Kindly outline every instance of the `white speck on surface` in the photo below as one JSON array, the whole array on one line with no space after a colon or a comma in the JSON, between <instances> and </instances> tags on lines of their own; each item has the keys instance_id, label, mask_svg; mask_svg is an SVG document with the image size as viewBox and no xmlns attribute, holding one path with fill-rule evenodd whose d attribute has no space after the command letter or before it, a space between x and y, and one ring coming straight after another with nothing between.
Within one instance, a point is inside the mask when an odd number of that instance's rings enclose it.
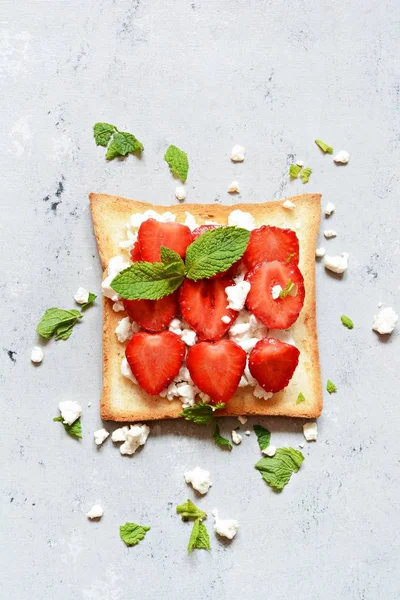
<instances>
[{"instance_id":1,"label":"white speck on surface","mask_svg":"<svg viewBox=\"0 0 400 600\"><path fill-rule=\"evenodd\" d=\"M316 441L318 436L318 432L317 423L315 422L308 422L303 425L303 434L306 440L309 441Z\"/></svg>"},{"instance_id":2,"label":"white speck on surface","mask_svg":"<svg viewBox=\"0 0 400 600\"><path fill-rule=\"evenodd\" d=\"M99 505L94 505L87 514L87 517L92 520L93 519L99 519L103 516L104 512L102 507Z\"/></svg>"},{"instance_id":3,"label":"white speck on surface","mask_svg":"<svg viewBox=\"0 0 400 600\"><path fill-rule=\"evenodd\" d=\"M374 317L372 329L382 335L391 334L395 328L399 318L397 314L392 307L387 307L383 309L376 315Z\"/></svg>"},{"instance_id":4,"label":"white speck on surface","mask_svg":"<svg viewBox=\"0 0 400 600\"><path fill-rule=\"evenodd\" d=\"M334 230L330 229L328 230L324 230L323 235L324 233L325 238L329 239L337 236L337 232Z\"/></svg>"},{"instance_id":5,"label":"white speck on surface","mask_svg":"<svg viewBox=\"0 0 400 600\"><path fill-rule=\"evenodd\" d=\"M333 203L329 202L328 202L325 208L325 214L326 216L330 216L335 210L335 206Z\"/></svg>"},{"instance_id":6,"label":"white speck on surface","mask_svg":"<svg viewBox=\"0 0 400 600\"><path fill-rule=\"evenodd\" d=\"M80 405L76 401L72 401L68 400L69 401L63 401L59 403L59 409L62 417L65 424L71 425L80 417L82 413L82 409Z\"/></svg>"},{"instance_id":7,"label":"white speck on surface","mask_svg":"<svg viewBox=\"0 0 400 600\"><path fill-rule=\"evenodd\" d=\"M325 268L334 272L338 274L342 274L348 269L348 264L349 254L345 252L340 255L334 256L325 256Z\"/></svg>"},{"instance_id":8,"label":"white speck on surface","mask_svg":"<svg viewBox=\"0 0 400 600\"><path fill-rule=\"evenodd\" d=\"M333 159L335 163L340 164L347 164L349 161L349 154L347 151L343 150L340 150Z\"/></svg>"},{"instance_id":9,"label":"white speck on surface","mask_svg":"<svg viewBox=\"0 0 400 600\"><path fill-rule=\"evenodd\" d=\"M242 437L239 432L235 431L237 430L232 430L231 435L232 441L235 445L239 445L242 441Z\"/></svg>"},{"instance_id":10,"label":"white speck on surface","mask_svg":"<svg viewBox=\"0 0 400 600\"><path fill-rule=\"evenodd\" d=\"M32 145L32 135L27 117L20 117L14 124L9 134L13 148L14 149L8 151L17 157L21 157L26 151L30 157ZM1 31L0 33L0 74L1 72Z\"/></svg>"},{"instance_id":11,"label":"white speck on surface","mask_svg":"<svg viewBox=\"0 0 400 600\"><path fill-rule=\"evenodd\" d=\"M302 167L304 166L304 161L302 160L298 160L297 162L296 160L296 165Z\"/></svg>"},{"instance_id":12,"label":"white speck on surface","mask_svg":"<svg viewBox=\"0 0 400 600\"><path fill-rule=\"evenodd\" d=\"M315 254L317 258L320 258L324 256L326 251L324 247L318 247L320 248L316 248Z\"/></svg>"},{"instance_id":13,"label":"white speck on surface","mask_svg":"<svg viewBox=\"0 0 400 600\"><path fill-rule=\"evenodd\" d=\"M44 358L44 354L42 348L36 346L32 348L31 355L31 361L36 364L40 364Z\"/></svg>"},{"instance_id":14,"label":"white speck on surface","mask_svg":"<svg viewBox=\"0 0 400 600\"><path fill-rule=\"evenodd\" d=\"M88 303L89 296L89 292L84 288L83 287L79 287L76 292L74 298L76 303L81 305L86 303L87 301Z\"/></svg>"},{"instance_id":15,"label":"white speck on surface","mask_svg":"<svg viewBox=\"0 0 400 600\"><path fill-rule=\"evenodd\" d=\"M178 200L181 201L185 200L186 196L186 191L184 187L182 186L177 186L175 190L175 195Z\"/></svg>"},{"instance_id":16,"label":"white speck on surface","mask_svg":"<svg viewBox=\"0 0 400 600\"><path fill-rule=\"evenodd\" d=\"M296 208L296 204L289 200L285 200L282 205L282 207L286 209L293 210Z\"/></svg>"},{"instance_id":17,"label":"white speck on surface","mask_svg":"<svg viewBox=\"0 0 400 600\"><path fill-rule=\"evenodd\" d=\"M229 324L231 322L231 318L227 315L225 315L221 317L221 321L226 324Z\"/></svg>"},{"instance_id":18,"label":"white speck on surface","mask_svg":"<svg viewBox=\"0 0 400 600\"><path fill-rule=\"evenodd\" d=\"M231 160L234 162L243 162L245 158L245 154L246 150L243 146L236 144L238 145L234 145L231 151Z\"/></svg>"},{"instance_id":19,"label":"white speck on surface","mask_svg":"<svg viewBox=\"0 0 400 600\"><path fill-rule=\"evenodd\" d=\"M103 444L105 440L110 436L109 432L104 428L103 428L94 432L94 440L96 445L99 446Z\"/></svg>"},{"instance_id":20,"label":"white speck on surface","mask_svg":"<svg viewBox=\"0 0 400 600\"><path fill-rule=\"evenodd\" d=\"M226 286L225 290L227 297L228 303L227 307L238 311L243 309L246 301L247 296L250 290L251 286L250 282L244 280L240 282L233 286Z\"/></svg>"},{"instance_id":21,"label":"white speck on surface","mask_svg":"<svg viewBox=\"0 0 400 600\"><path fill-rule=\"evenodd\" d=\"M229 539L233 539L237 532L239 527L239 523L237 520L229 519L220 519L219 516L218 511L215 507L212 512L214 519L214 529L219 536L225 537Z\"/></svg>"},{"instance_id":22,"label":"white speck on surface","mask_svg":"<svg viewBox=\"0 0 400 600\"><path fill-rule=\"evenodd\" d=\"M273 445L269 445L268 447L262 450L262 454L263 454L269 457L273 457L275 455L276 451L276 447Z\"/></svg>"},{"instance_id":23,"label":"white speck on surface","mask_svg":"<svg viewBox=\"0 0 400 600\"><path fill-rule=\"evenodd\" d=\"M299 446L302 450L304 448L305 444L303 443L299 443Z\"/></svg>"},{"instance_id":24,"label":"white speck on surface","mask_svg":"<svg viewBox=\"0 0 400 600\"><path fill-rule=\"evenodd\" d=\"M146 425L141 424L131 425L129 429L126 433L126 439L120 447L120 451L121 455L133 455L139 447L145 444L147 439L150 432L150 428Z\"/></svg>"},{"instance_id":25,"label":"white speck on surface","mask_svg":"<svg viewBox=\"0 0 400 600\"><path fill-rule=\"evenodd\" d=\"M276 300L280 297L280 293L282 292L282 288L281 285L277 284L279 285L274 285L272 288L272 297L275 301Z\"/></svg>"},{"instance_id":26,"label":"white speck on surface","mask_svg":"<svg viewBox=\"0 0 400 600\"><path fill-rule=\"evenodd\" d=\"M246 436L250 436L251 435L251 431L250 430L246 430L245 433Z\"/></svg>"},{"instance_id":27,"label":"white speck on surface","mask_svg":"<svg viewBox=\"0 0 400 600\"><path fill-rule=\"evenodd\" d=\"M238 193L240 193L240 189L238 181L232 181L229 185L227 189L227 192L231 194Z\"/></svg>"},{"instance_id":28,"label":"white speck on surface","mask_svg":"<svg viewBox=\"0 0 400 600\"><path fill-rule=\"evenodd\" d=\"M203 495L207 493L209 489L212 485L211 476L210 472L201 468L197 466L193 470L185 473L184 476L186 483L191 484L194 489Z\"/></svg>"},{"instance_id":29,"label":"white speck on surface","mask_svg":"<svg viewBox=\"0 0 400 600\"><path fill-rule=\"evenodd\" d=\"M237 418L239 422L243 425L247 423L247 419L248 420L246 416L238 416Z\"/></svg>"},{"instance_id":30,"label":"white speck on surface","mask_svg":"<svg viewBox=\"0 0 400 600\"><path fill-rule=\"evenodd\" d=\"M380 308L384 305L383 304L380 300L377 304L377 307Z\"/></svg>"}]
</instances>

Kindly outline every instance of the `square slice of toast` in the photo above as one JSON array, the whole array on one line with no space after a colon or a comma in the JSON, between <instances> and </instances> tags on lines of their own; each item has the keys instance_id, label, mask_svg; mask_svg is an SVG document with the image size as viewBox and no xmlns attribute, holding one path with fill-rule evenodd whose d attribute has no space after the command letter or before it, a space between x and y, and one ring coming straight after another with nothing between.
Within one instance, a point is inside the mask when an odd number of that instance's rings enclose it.
<instances>
[{"instance_id":1,"label":"square slice of toast","mask_svg":"<svg viewBox=\"0 0 400 600\"><path fill-rule=\"evenodd\" d=\"M151 209L159 213L169 211L175 214L177 222L185 222L186 211L193 215L199 225L210 219L226 226L230 212L237 209L253 214L257 226L272 224L279 227L295 229L300 243L300 258L299 267L303 275L305 284L305 302L299 317L289 331L300 352L299 364L288 386L268 400L255 398L251 386L239 388L224 410L217 414L223 416L254 415L276 415L306 418L318 418L322 409L322 392L316 323L315 279L315 257L316 241L320 220L320 194L308 194L290 197L297 207L293 210L282 208L283 200L257 204L239 204L228 206L216 204L189 204L169 206L158 206L109 195L91 193L90 199L92 217L102 268L106 271L109 258L125 253L128 258L127 251L120 248L119 242L125 238L125 226L131 215ZM178 418L183 406L179 400L170 400L157 396L151 396L121 374L121 362L125 355L125 345L119 342L114 331L125 312L113 312L111 300L104 298L103 307L103 389L101 399L101 415L104 420L125 421L135 421ZM304 395L305 401L296 403L300 391Z\"/></svg>"}]
</instances>

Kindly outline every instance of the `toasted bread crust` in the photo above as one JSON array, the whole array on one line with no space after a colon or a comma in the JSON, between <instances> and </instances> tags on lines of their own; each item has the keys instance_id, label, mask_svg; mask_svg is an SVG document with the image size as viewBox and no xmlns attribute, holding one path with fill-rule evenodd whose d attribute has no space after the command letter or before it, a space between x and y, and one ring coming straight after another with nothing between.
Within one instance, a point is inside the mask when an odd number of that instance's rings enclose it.
<instances>
[{"instance_id":1,"label":"toasted bread crust","mask_svg":"<svg viewBox=\"0 0 400 600\"><path fill-rule=\"evenodd\" d=\"M160 206L108 195L91 193L90 202L95 234L102 266L105 271L111 257L120 254L119 242L124 236L124 227L133 213L142 212L151 209L159 213L169 211L175 214L178 222L185 222L185 212L191 213L200 225L209 219L225 225L231 211L238 209L252 214L258 226L268 224L295 229L300 240L300 268L304 278L306 293L304 305L298 320L289 330L300 351L300 361L289 386L268 400L254 398L252 387L239 388L224 410L218 413L222 416L255 415L276 415L306 418L317 418L322 410L323 395L322 391L316 322L315 277L315 249L320 220L320 194L306 194L289 198L297 205L293 212L282 207L283 200L257 204L238 204L230 206L193 204ZM121 375L120 368L126 346L118 341L114 331L124 313L115 313L112 309L112 302L104 297L103 306L103 389L101 400L101 415L104 420L135 421L177 418L183 409L179 400L172 401L159 397L150 396L138 386L133 384ZM296 405L297 396L301 391L307 400Z\"/></svg>"}]
</instances>

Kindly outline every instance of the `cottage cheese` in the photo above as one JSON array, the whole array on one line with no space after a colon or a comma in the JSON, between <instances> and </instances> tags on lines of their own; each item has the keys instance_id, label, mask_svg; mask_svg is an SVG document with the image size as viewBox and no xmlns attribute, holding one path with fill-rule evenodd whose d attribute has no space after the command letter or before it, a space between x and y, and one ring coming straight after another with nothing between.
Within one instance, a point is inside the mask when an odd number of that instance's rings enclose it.
<instances>
[{"instance_id":1,"label":"cottage cheese","mask_svg":"<svg viewBox=\"0 0 400 600\"><path fill-rule=\"evenodd\" d=\"M234 323L229 330L229 337L247 353L251 351L260 339L266 336L269 330L251 313L246 310L242 310Z\"/></svg>"},{"instance_id":2,"label":"cottage cheese","mask_svg":"<svg viewBox=\"0 0 400 600\"><path fill-rule=\"evenodd\" d=\"M85 288L81 287L79 287L75 294L74 298L76 303L80 304L84 304L88 301L89 297L89 293Z\"/></svg>"},{"instance_id":3,"label":"cottage cheese","mask_svg":"<svg viewBox=\"0 0 400 600\"><path fill-rule=\"evenodd\" d=\"M115 302L114 301L112 308L114 312L120 312L125 310L123 302L119 301Z\"/></svg>"},{"instance_id":4,"label":"cottage cheese","mask_svg":"<svg viewBox=\"0 0 400 600\"><path fill-rule=\"evenodd\" d=\"M340 255L334 256L325 256L325 268L326 268L336 273L341 274L345 272L348 268L348 264L349 254L345 252Z\"/></svg>"},{"instance_id":5,"label":"cottage cheese","mask_svg":"<svg viewBox=\"0 0 400 600\"><path fill-rule=\"evenodd\" d=\"M279 298L280 296L281 290L282 292L282 288L280 285L276 285L272 287L272 298L275 300Z\"/></svg>"},{"instance_id":6,"label":"cottage cheese","mask_svg":"<svg viewBox=\"0 0 400 600\"><path fill-rule=\"evenodd\" d=\"M237 520L229 519L219 519L218 509L213 509L212 513L214 517L214 529L219 536L225 537L229 539L233 539L237 532L239 527L239 523Z\"/></svg>"},{"instance_id":7,"label":"cottage cheese","mask_svg":"<svg viewBox=\"0 0 400 600\"><path fill-rule=\"evenodd\" d=\"M226 286L225 291L227 296L228 302L227 308L230 308L238 311L243 309L245 304L246 299L251 287L249 282L244 280L240 282L233 286Z\"/></svg>"},{"instance_id":8,"label":"cottage cheese","mask_svg":"<svg viewBox=\"0 0 400 600\"><path fill-rule=\"evenodd\" d=\"M160 214L153 210L148 210L143 213L136 213L131 215L130 222L130 226L135 229L139 229L142 223L149 219L154 219L160 222L175 222L177 216L168 211L164 212L165 213Z\"/></svg>"},{"instance_id":9,"label":"cottage cheese","mask_svg":"<svg viewBox=\"0 0 400 600\"><path fill-rule=\"evenodd\" d=\"M333 159L335 163L343 164L347 164L349 160L349 154L347 151L343 150L340 150Z\"/></svg>"},{"instance_id":10,"label":"cottage cheese","mask_svg":"<svg viewBox=\"0 0 400 600\"><path fill-rule=\"evenodd\" d=\"M93 435L94 435L94 440L96 445L98 446L102 445L104 441L108 438L110 434L109 433L105 428L102 428L102 429L95 431Z\"/></svg>"},{"instance_id":11,"label":"cottage cheese","mask_svg":"<svg viewBox=\"0 0 400 600\"><path fill-rule=\"evenodd\" d=\"M247 420L248 420L246 416L238 416L238 420L242 425L246 424Z\"/></svg>"},{"instance_id":12,"label":"cottage cheese","mask_svg":"<svg viewBox=\"0 0 400 600\"><path fill-rule=\"evenodd\" d=\"M231 322L231 318L227 315L225 315L221 317L221 321L225 324L229 324Z\"/></svg>"},{"instance_id":13,"label":"cottage cheese","mask_svg":"<svg viewBox=\"0 0 400 600\"><path fill-rule=\"evenodd\" d=\"M286 209L293 210L296 208L296 204L289 200L287 200L283 202L282 207Z\"/></svg>"},{"instance_id":14,"label":"cottage cheese","mask_svg":"<svg viewBox=\"0 0 400 600\"><path fill-rule=\"evenodd\" d=\"M276 329L270 329L268 332L268 337L270 337L278 340L284 343L286 343L297 347L296 343L290 332L286 330Z\"/></svg>"},{"instance_id":15,"label":"cottage cheese","mask_svg":"<svg viewBox=\"0 0 400 600\"><path fill-rule=\"evenodd\" d=\"M109 298L115 302L120 299L119 295L110 287L111 282L116 276L120 272L130 266L130 263L124 260L123 256L115 256L110 259L108 266L107 276L102 283L102 287L103 295Z\"/></svg>"},{"instance_id":16,"label":"cottage cheese","mask_svg":"<svg viewBox=\"0 0 400 600\"><path fill-rule=\"evenodd\" d=\"M232 181L228 187L227 190L228 193L232 194L236 193L240 193L239 183L236 181Z\"/></svg>"},{"instance_id":17,"label":"cottage cheese","mask_svg":"<svg viewBox=\"0 0 400 600\"><path fill-rule=\"evenodd\" d=\"M304 166L304 161L302 160L298 160L297 162L296 160L296 165L302 167Z\"/></svg>"},{"instance_id":18,"label":"cottage cheese","mask_svg":"<svg viewBox=\"0 0 400 600\"><path fill-rule=\"evenodd\" d=\"M232 211L228 217L228 226L237 226L251 231L256 228L255 218L249 213L238 209L233 211Z\"/></svg>"},{"instance_id":19,"label":"cottage cheese","mask_svg":"<svg viewBox=\"0 0 400 600\"><path fill-rule=\"evenodd\" d=\"M232 430L231 433L232 442L236 445L239 445L242 441L242 436L236 430Z\"/></svg>"},{"instance_id":20,"label":"cottage cheese","mask_svg":"<svg viewBox=\"0 0 400 600\"><path fill-rule=\"evenodd\" d=\"M32 362L37 364L41 363L44 357L44 355L43 351L40 347L36 346L32 348L31 355L31 360Z\"/></svg>"},{"instance_id":21,"label":"cottage cheese","mask_svg":"<svg viewBox=\"0 0 400 600\"><path fill-rule=\"evenodd\" d=\"M94 505L87 514L87 517L90 519L99 519L103 516L104 512L102 507L99 505Z\"/></svg>"},{"instance_id":22,"label":"cottage cheese","mask_svg":"<svg viewBox=\"0 0 400 600\"><path fill-rule=\"evenodd\" d=\"M124 443L120 446L120 453L123 455L133 455L139 447L145 444L147 439L150 432L150 428L146 425L140 424L134 424L136 425L131 425L129 429L126 433L126 439Z\"/></svg>"},{"instance_id":23,"label":"cottage cheese","mask_svg":"<svg viewBox=\"0 0 400 600\"><path fill-rule=\"evenodd\" d=\"M316 257L320 258L324 256L326 251L324 247L319 247L318 249L317 247L315 253Z\"/></svg>"},{"instance_id":24,"label":"cottage cheese","mask_svg":"<svg viewBox=\"0 0 400 600\"><path fill-rule=\"evenodd\" d=\"M275 455L276 451L276 447L273 445L269 445L268 447L262 450L262 454L263 454L269 457L273 457Z\"/></svg>"},{"instance_id":25,"label":"cottage cheese","mask_svg":"<svg viewBox=\"0 0 400 600\"><path fill-rule=\"evenodd\" d=\"M391 307L387 307L382 310L376 315L374 317L373 324L372 328L380 334L391 334L395 328L399 318L395 311Z\"/></svg>"},{"instance_id":26,"label":"cottage cheese","mask_svg":"<svg viewBox=\"0 0 400 600\"><path fill-rule=\"evenodd\" d=\"M67 400L69 401L64 401L59 403L59 408L64 424L72 425L82 414L82 409L80 405L75 401L71 401Z\"/></svg>"},{"instance_id":27,"label":"cottage cheese","mask_svg":"<svg viewBox=\"0 0 400 600\"><path fill-rule=\"evenodd\" d=\"M186 366L182 366L178 374L167 388L160 393L160 396L167 398L170 401L178 399L182 402L183 409L194 405L196 396L200 391L194 384L191 378L189 371Z\"/></svg>"},{"instance_id":28,"label":"cottage cheese","mask_svg":"<svg viewBox=\"0 0 400 600\"><path fill-rule=\"evenodd\" d=\"M123 343L130 339L133 334L131 321L130 321L129 317L125 317L120 320L116 328L115 329L115 333L119 342Z\"/></svg>"},{"instance_id":29,"label":"cottage cheese","mask_svg":"<svg viewBox=\"0 0 400 600\"><path fill-rule=\"evenodd\" d=\"M125 356L122 360L121 365L121 374L126 378L130 380L135 384L136 384L137 386L138 382L136 378L133 374L129 364Z\"/></svg>"},{"instance_id":30,"label":"cottage cheese","mask_svg":"<svg viewBox=\"0 0 400 600\"><path fill-rule=\"evenodd\" d=\"M198 228L199 225L197 223L193 215L190 213L186 211L185 214L186 215L184 224L192 231L197 228Z\"/></svg>"},{"instance_id":31,"label":"cottage cheese","mask_svg":"<svg viewBox=\"0 0 400 600\"><path fill-rule=\"evenodd\" d=\"M121 428L119 428L113 431L112 435L111 433L111 438L112 442L116 443L121 442L125 442L127 438L127 434L129 430L129 426L124 426Z\"/></svg>"},{"instance_id":32,"label":"cottage cheese","mask_svg":"<svg viewBox=\"0 0 400 600\"><path fill-rule=\"evenodd\" d=\"M309 441L316 441L318 436L317 422L308 422L303 425L303 434L306 440Z\"/></svg>"},{"instance_id":33,"label":"cottage cheese","mask_svg":"<svg viewBox=\"0 0 400 600\"><path fill-rule=\"evenodd\" d=\"M186 196L186 191L183 186L177 186L175 191L175 195L178 200L181 201L185 200Z\"/></svg>"},{"instance_id":34,"label":"cottage cheese","mask_svg":"<svg viewBox=\"0 0 400 600\"><path fill-rule=\"evenodd\" d=\"M325 238L329 239L337 236L337 232L334 230L324 230L323 235L324 233Z\"/></svg>"},{"instance_id":35,"label":"cottage cheese","mask_svg":"<svg viewBox=\"0 0 400 600\"><path fill-rule=\"evenodd\" d=\"M175 318L170 322L169 329L170 331L181 337L182 341L188 346L192 346L196 343L197 339L197 335L195 331L190 328L188 324L184 321L177 318Z\"/></svg>"},{"instance_id":36,"label":"cottage cheese","mask_svg":"<svg viewBox=\"0 0 400 600\"><path fill-rule=\"evenodd\" d=\"M253 395L257 398L261 399L268 400L272 398L273 394L272 392L268 392L265 390L257 383L254 388L253 393Z\"/></svg>"},{"instance_id":37,"label":"cottage cheese","mask_svg":"<svg viewBox=\"0 0 400 600\"><path fill-rule=\"evenodd\" d=\"M245 147L244 147L240 145L234 145L231 151L231 160L234 162L243 162L245 158L245 151L246 151Z\"/></svg>"},{"instance_id":38,"label":"cottage cheese","mask_svg":"<svg viewBox=\"0 0 400 600\"><path fill-rule=\"evenodd\" d=\"M330 216L335 210L335 206L333 203L329 202L328 203L325 208L325 214L326 216Z\"/></svg>"},{"instance_id":39,"label":"cottage cheese","mask_svg":"<svg viewBox=\"0 0 400 600\"><path fill-rule=\"evenodd\" d=\"M185 472L184 476L186 483L191 484L193 488L203 495L207 493L212 484L210 472L201 468L197 466L191 471Z\"/></svg>"}]
</instances>

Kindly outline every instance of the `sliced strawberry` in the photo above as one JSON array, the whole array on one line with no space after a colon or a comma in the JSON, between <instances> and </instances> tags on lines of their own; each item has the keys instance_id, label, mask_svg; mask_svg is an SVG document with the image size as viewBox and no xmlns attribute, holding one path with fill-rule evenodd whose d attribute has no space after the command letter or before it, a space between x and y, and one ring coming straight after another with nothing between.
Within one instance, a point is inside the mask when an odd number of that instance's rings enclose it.
<instances>
[{"instance_id":1,"label":"sliced strawberry","mask_svg":"<svg viewBox=\"0 0 400 600\"><path fill-rule=\"evenodd\" d=\"M276 261L260 263L251 271L246 274L246 279L251 283L251 288L247 296L246 303L249 310L269 328L276 329L285 329L289 327L296 321L304 303L305 292L303 277L297 265ZM290 294L282 298L274 299L272 295L272 287L280 285L284 291L289 281L294 285L293 289Z\"/></svg>"},{"instance_id":2,"label":"sliced strawberry","mask_svg":"<svg viewBox=\"0 0 400 600\"><path fill-rule=\"evenodd\" d=\"M185 256L186 250L193 240L192 234L189 228L183 224L175 223L166 223L160 222L154 219L147 219L140 227L138 233L138 238L141 255L143 261L154 262L160 261L160 252L161 246L167 247L178 253L182 258Z\"/></svg>"},{"instance_id":3,"label":"sliced strawberry","mask_svg":"<svg viewBox=\"0 0 400 600\"><path fill-rule=\"evenodd\" d=\"M130 257L132 262L138 262L142 261L142 259L140 251L139 243L137 240L134 244L134 245L130 251Z\"/></svg>"},{"instance_id":4,"label":"sliced strawberry","mask_svg":"<svg viewBox=\"0 0 400 600\"><path fill-rule=\"evenodd\" d=\"M227 278L207 279L196 281L186 279L180 289L179 298L180 309L183 317L193 330L195 330L201 340L216 340L221 338L226 332L238 316L238 312L231 309L227 308L228 301L226 295L225 288L234 284L233 280ZM230 317L230 323L225 323L220 319L226 315Z\"/></svg>"},{"instance_id":5,"label":"sliced strawberry","mask_svg":"<svg viewBox=\"0 0 400 600\"><path fill-rule=\"evenodd\" d=\"M280 341L274 338L267 337L259 341L252 350L249 357L249 365L250 373L267 392L277 392L287 386L297 366L300 353L298 349L294 346Z\"/></svg>"},{"instance_id":6,"label":"sliced strawberry","mask_svg":"<svg viewBox=\"0 0 400 600\"><path fill-rule=\"evenodd\" d=\"M219 226L211 224L202 225L192 231L193 241L202 235L206 232L217 228ZM225 277L226 276L233 277L236 275L240 261L235 262L228 270L218 273L209 279Z\"/></svg>"},{"instance_id":7,"label":"sliced strawberry","mask_svg":"<svg viewBox=\"0 0 400 600\"><path fill-rule=\"evenodd\" d=\"M175 293L156 300L128 300L124 299L123 302L125 309L131 319L139 324L143 328L147 330L156 332L165 329L176 315L178 311L178 295Z\"/></svg>"},{"instance_id":8,"label":"sliced strawberry","mask_svg":"<svg viewBox=\"0 0 400 600\"><path fill-rule=\"evenodd\" d=\"M154 395L158 394L167 387L178 373L183 363L185 354L185 344L177 335L169 331L165 331L160 333L153 333L141 332L134 334L126 348L125 354L130 367L140 386L149 394Z\"/></svg>"},{"instance_id":9,"label":"sliced strawberry","mask_svg":"<svg viewBox=\"0 0 400 600\"><path fill-rule=\"evenodd\" d=\"M217 228L217 225L209 224L205 224L198 227L192 231L193 241L202 235L207 231L212 230Z\"/></svg>"},{"instance_id":10,"label":"sliced strawberry","mask_svg":"<svg viewBox=\"0 0 400 600\"><path fill-rule=\"evenodd\" d=\"M273 226L263 226L252 231L250 237L249 243L243 257L244 263L249 270L254 268L258 264L264 261L272 261L277 260L297 265L299 261L299 242L296 234L293 230L280 228Z\"/></svg>"},{"instance_id":11,"label":"sliced strawberry","mask_svg":"<svg viewBox=\"0 0 400 600\"><path fill-rule=\"evenodd\" d=\"M186 364L195 385L203 392L209 395L213 402L227 402L234 394L237 388L246 364L246 355L245 351L232 341L227 339L222 339L216 342L201 342L189 348L186 361Z\"/></svg>"}]
</instances>

